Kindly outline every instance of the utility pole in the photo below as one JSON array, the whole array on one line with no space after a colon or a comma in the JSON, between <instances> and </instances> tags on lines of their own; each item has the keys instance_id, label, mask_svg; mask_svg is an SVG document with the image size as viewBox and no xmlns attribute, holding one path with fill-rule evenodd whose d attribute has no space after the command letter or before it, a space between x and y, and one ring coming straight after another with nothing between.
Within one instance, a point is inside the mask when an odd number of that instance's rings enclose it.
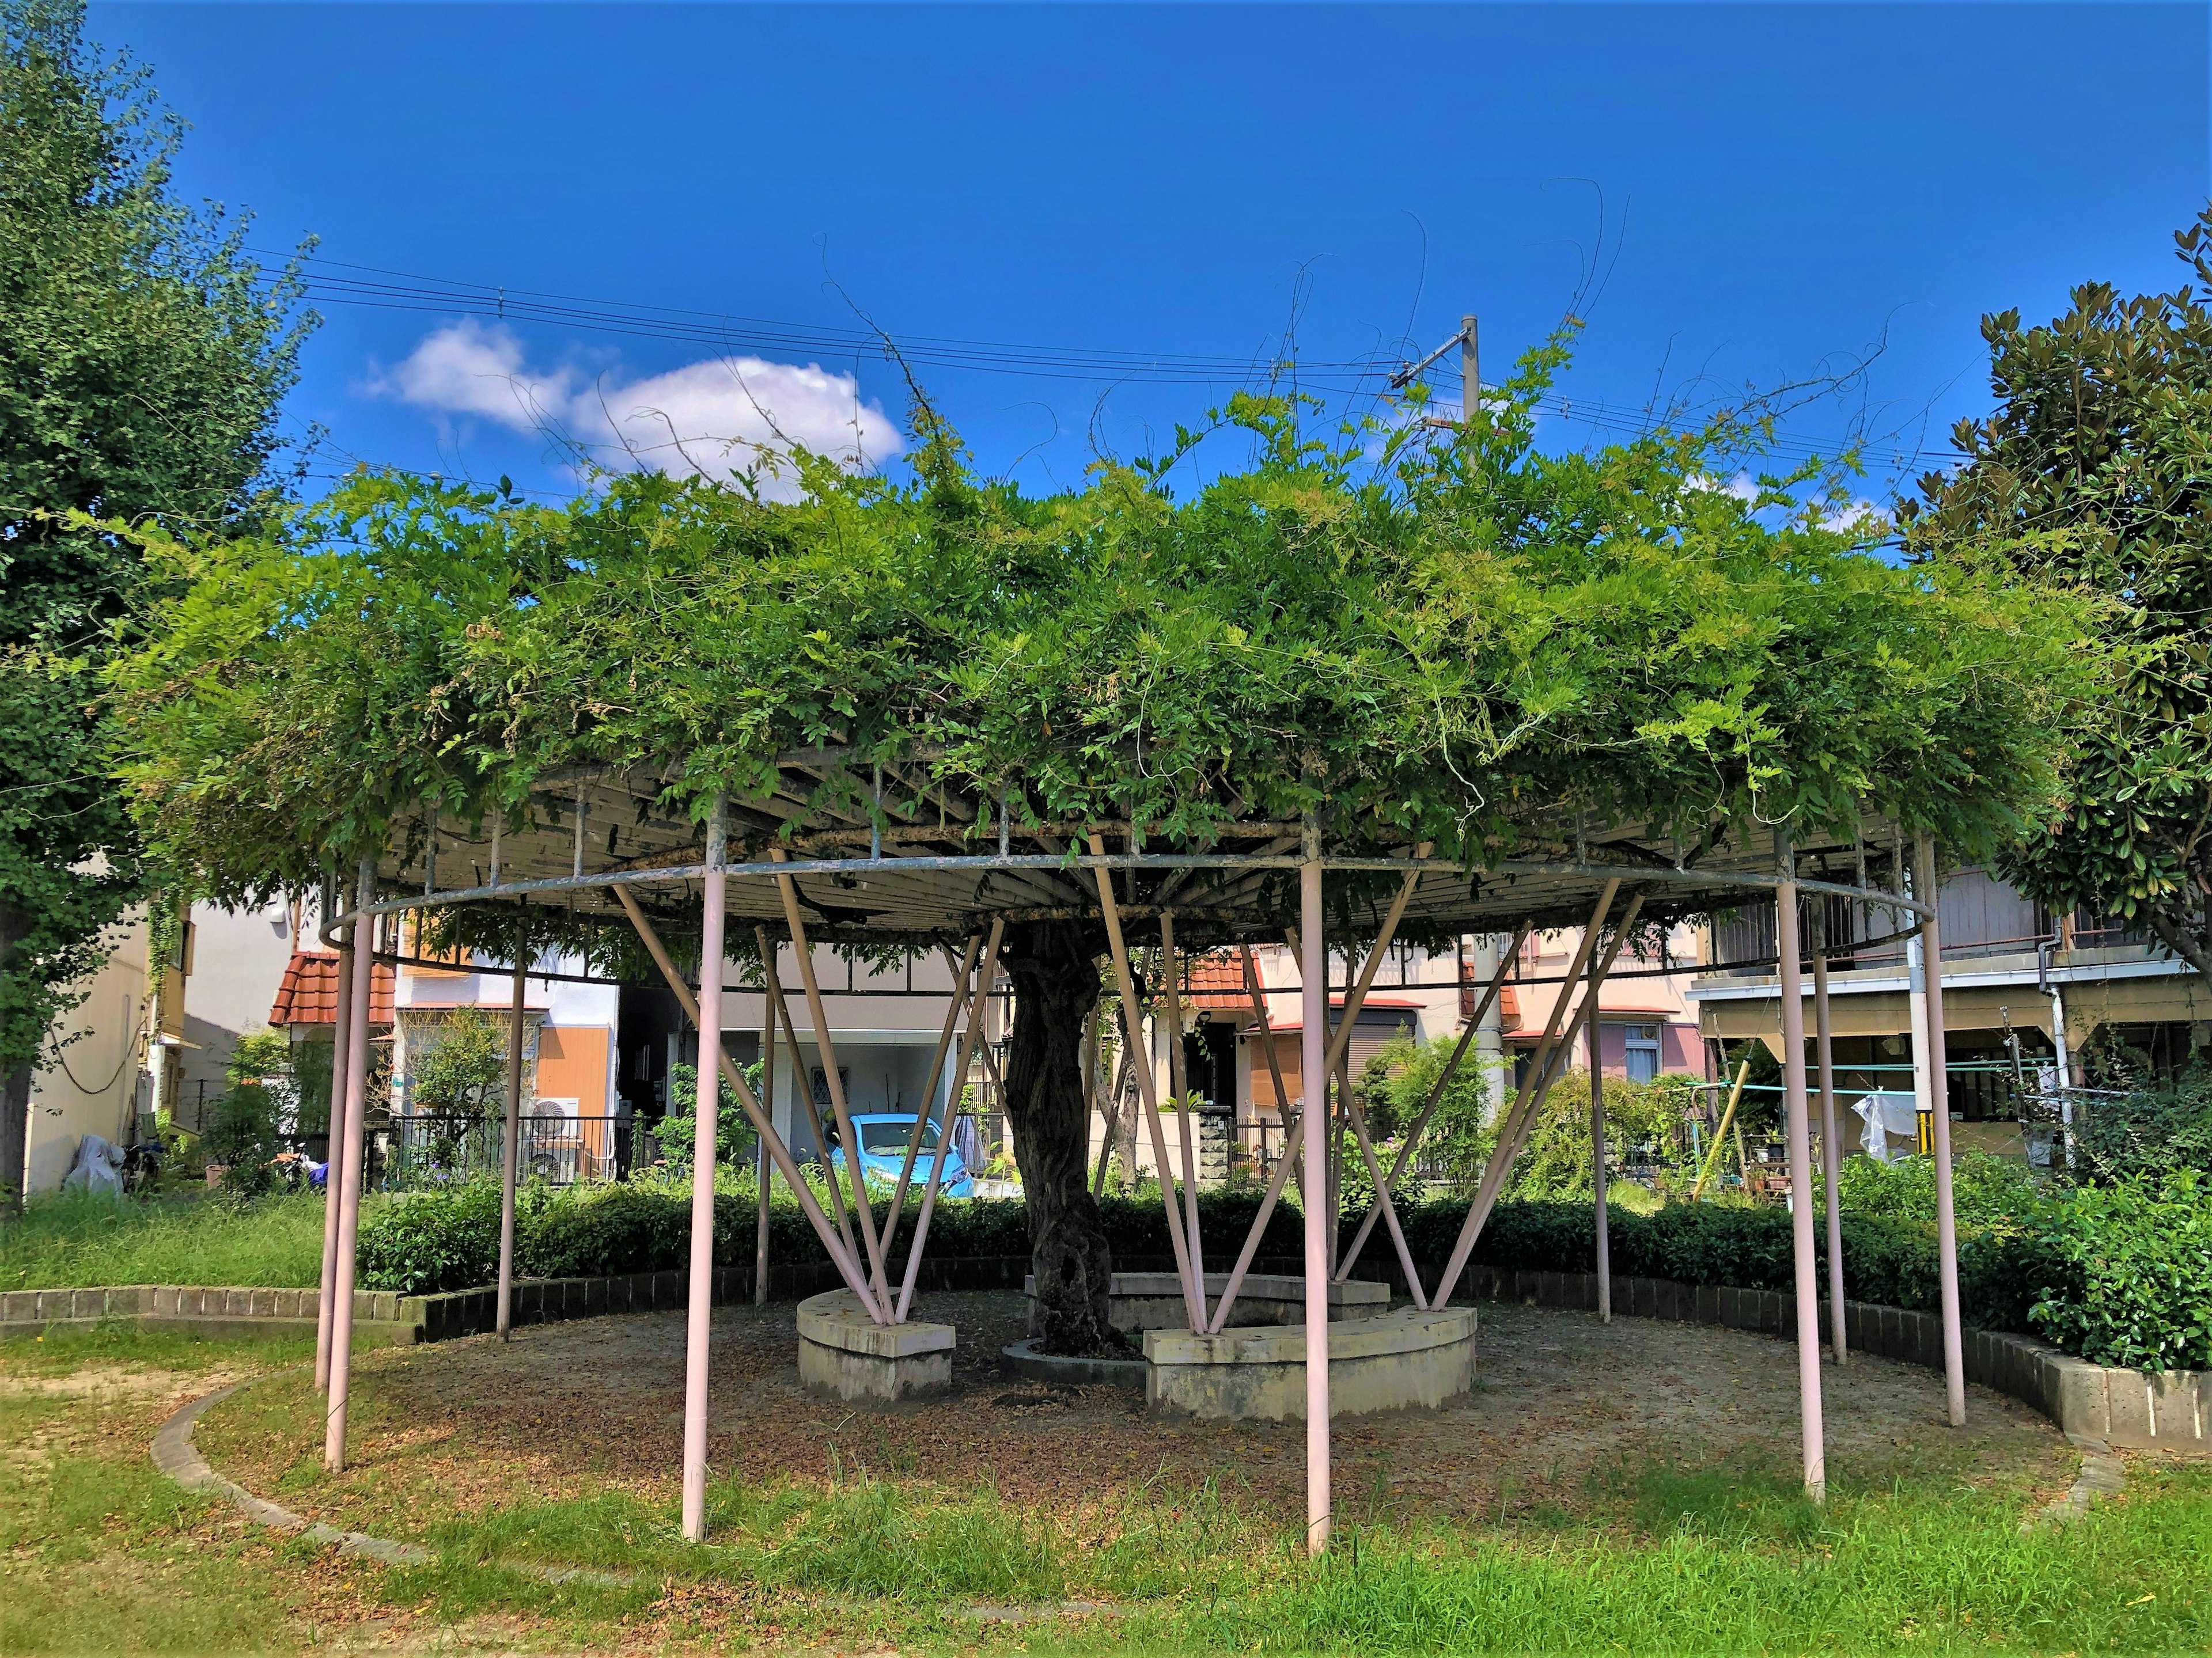
<instances>
[{"instance_id":1,"label":"utility pole","mask_svg":"<svg viewBox=\"0 0 2212 1658\"><path fill-rule=\"evenodd\" d=\"M1463 422L1471 432L1480 406L1480 380L1479 364L1478 319L1474 313L1462 316L1460 337L1463 380Z\"/></svg>"},{"instance_id":2,"label":"utility pole","mask_svg":"<svg viewBox=\"0 0 2212 1658\"><path fill-rule=\"evenodd\" d=\"M1463 384L1463 407L1462 421L1456 423L1431 416L1425 418L1427 425L1449 430L1456 424L1471 430L1480 404L1480 385L1477 316L1464 314L1458 331L1417 362L1406 365L1391 375L1389 384L1392 390L1401 389L1444 355L1456 344L1461 349Z\"/></svg>"}]
</instances>

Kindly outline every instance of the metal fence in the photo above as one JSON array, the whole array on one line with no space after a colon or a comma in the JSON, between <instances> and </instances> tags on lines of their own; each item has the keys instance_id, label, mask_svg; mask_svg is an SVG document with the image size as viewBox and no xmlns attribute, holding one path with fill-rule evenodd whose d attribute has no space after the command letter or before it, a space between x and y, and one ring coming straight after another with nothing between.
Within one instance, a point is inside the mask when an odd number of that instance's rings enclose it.
<instances>
[{"instance_id":1,"label":"metal fence","mask_svg":"<svg viewBox=\"0 0 2212 1658\"><path fill-rule=\"evenodd\" d=\"M381 1185L391 1191L442 1184L480 1174L497 1173L503 1168L504 1123L500 1118L458 1128L452 1121L425 1117L399 1117L381 1132ZM520 1119L519 1176L559 1186L615 1179L623 1169L638 1166L635 1159L619 1155L618 1136L641 1133L630 1119L535 1114Z\"/></svg>"}]
</instances>

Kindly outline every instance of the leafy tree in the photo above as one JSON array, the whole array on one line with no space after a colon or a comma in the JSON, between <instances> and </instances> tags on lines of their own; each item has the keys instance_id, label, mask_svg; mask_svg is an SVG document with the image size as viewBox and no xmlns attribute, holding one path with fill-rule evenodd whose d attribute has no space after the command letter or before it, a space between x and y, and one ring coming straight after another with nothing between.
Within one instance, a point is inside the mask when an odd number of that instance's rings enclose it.
<instances>
[{"instance_id":1,"label":"leafy tree","mask_svg":"<svg viewBox=\"0 0 2212 1658\"><path fill-rule=\"evenodd\" d=\"M185 585L116 677L148 835L216 896L246 897L384 849L432 794L468 818L520 813L533 783L567 767L667 766L664 809L699 816L725 791L755 852L792 825L763 806L782 753L841 747L862 764L830 772L812 806L867 811L867 761L984 808L974 823L943 820L952 850L993 833L998 801L1034 830L1083 820L1143 823L1148 846L1205 849L1226 822L1314 814L1333 847L1380 849L1423 839L1476 871L1521 853L1572 855L1571 823L1643 825L1693 859L1736 824L1855 825L1871 809L1984 851L2050 790L2052 712L2081 684L2073 607L1970 560L1897 568L1781 478L1748 501L1716 485L1757 449L1759 434L1729 427L1554 456L1534 446L1535 405L1565 355L1565 338L1531 354L1482 419L1445 437L1414 421L1315 441L1298 401L1239 397L1165 457L1099 466L1085 487L1038 500L974 477L954 437L922 404L911 479L854 477L801 455L802 500L782 504L703 481L629 476L561 511L397 477L363 477L263 540L191 549L148 537ZM1113 1345L1103 1300L1111 1256L1086 1167L1079 1036L1099 995L1103 927L1079 914L1010 921L1001 956L1018 992L1004 1073L1050 1342L1066 1351ZM1201 443L1245 447L1185 495L1170 486ZM1378 881L1334 884L1342 927L1360 926ZM1260 889L1273 917L1294 918L1294 880ZM1182 942L1194 950L1223 940L1201 913Z\"/></svg>"},{"instance_id":2,"label":"leafy tree","mask_svg":"<svg viewBox=\"0 0 2212 1658\"><path fill-rule=\"evenodd\" d=\"M465 1005L454 1008L440 1024L436 1039L413 1065L409 1092L415 1113L434 1124L438 1139L450 1146L502 1109L509 1062L506 1021L483 1008Z\"/></svg>"},{"instance_id":3,"label":"leafy tree","mask_svg":"<svg viewBox=\"0 0 2212 1658\"><path fill-rule=\"evenodd\" d=\"M672 1177L688 1177L692 1169L697 1140L696 1110L697 1070L694 1064L678 1063L670 1071L670 1108L654 1131L665 1167ZM750 1164L757 1139L726 1075L719 1079L715 1157L719 1166L742 1167ZM743 1067L748 1084L758 1096L765 1067L758 1060Z\"/></svg>"},{"instance_id":4,"label":"leafy tree","mask_svg":"<svg viewBox=\"0 0 2212 1658\"><path fill-rule=\"evenodd\" d=\"M2037 829L2005 861L2006 876L2036 897L2143 925L2212 984L2212 208L2176 237L2179 256L2196 277L2168 293L2123 299L2110 284L2089 282L2073 290L2069 311L2046 325L2023 328L2017 310L1984 319L1997 408L1986 420L1960 422L1954 437L1968 460L1955 474L1930 476L1905 515L1907 546L1920 555L1993 556L2026 574L2101 595L2098 632L2118 667L2118 680L2081 711L2058 789Z\"/></svg>"},{"instance_id":5,"label":"leafy tree","mask_svg":"<svg viewBox=\"0 0 2212 1658\"><path fill-rule=\"evenodd\" d=\"M103 932L147 887L137 837L112 775L98 673L145 580L137 544L86 520L159 521L194 541L232 532L257 520L278 440L275 422L307 319L289 317L298 285L289 272L270 284L242 252L245 222L177 203L169 176L182 128L128 59L103 60L82 37L82 6L70 0L0 0L0 1201L18 1199L32 1065L53 1017L72 1000L67 987L98 963Z\"/></svg>"}]
</instances>

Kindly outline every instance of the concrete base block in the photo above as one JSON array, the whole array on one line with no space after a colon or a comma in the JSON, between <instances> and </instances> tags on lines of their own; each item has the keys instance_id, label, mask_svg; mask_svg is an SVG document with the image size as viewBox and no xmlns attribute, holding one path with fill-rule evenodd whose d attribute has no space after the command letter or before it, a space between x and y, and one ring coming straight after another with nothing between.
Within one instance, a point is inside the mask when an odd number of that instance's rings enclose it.
<instances>
[{"instance_id":1,"label":"concrete base block","mask_svg":"<svg viewBox=\"0 0 2212 1658\"><path fill-rule=\"evenodd\" d=\"M1305 1412L1306 1327L1289 1327L1230 1328L1215 1336L1154 1328L1145 1333L1145 1351L1152 1367L1146 1390L1149 1406L1214 1419L1303 1419ZM1346 1416L1409 1406L1435 1407L1467 1391L1474 1377L1476 1313L1473 1308L1451 1308L1431 1312L1407 1309L1328 1327L1332 1416Z\"/></svg>"},{"instance_id":2,"label":"concrete base block","mask_svg":"<svg viewBox=\"0 0 2212 1658\"><path fill-rule=\"evenodd\" d=\"M1002 1350L1002 1367L1010 1376L1054 1385L1077 1387L1106 1386L1139 1392L1146 1390L1151 1366L1146 1358L1072 1357L1038 1352L1034 1339L1012 1345Z\"/></svg>"},{"instance_id":3,"label":"concrete base block","mask_svg":"<svg viewBox=\"0 0 2212 1658\"><path fill-rule=\"evenodd\" d=\"M1109 1282L1109 1322L1117 1329L1132 1335L1155 1329L1188 1331L1188 1316L1177 1274L1171 1272L1115 1272ZM1304 1279L1296 1276L1249 1274L1240 1284L1229 1327L1304 1325ZM1357 1280L1328 1286L1331 1323L1375 1318L1389 1311L1390 1293L1388 1284ZM1203 1280L1208 1307L1215 1306L1227 1286L1229 1273L1207 1273ZM1031 1330L1035 1330L1036 1283L1033 1275L1024 1279L1024 1291L1031 1305Z\"/></svg>"},{"instance_id":4,"label":"concrete base block","mask_svg":"<svg viewBox=\"0 0 2212 1658\"><path fill-rule=\"evenodd\" d=\"M915 1322L887 1327L874 1324L850 1291L841 1289L811 1297L798 1307L801 1383L809 1390L857 1404L886 1404L949 1388L956 1333L951 1326Z\"/></svg>"}]
</instances>

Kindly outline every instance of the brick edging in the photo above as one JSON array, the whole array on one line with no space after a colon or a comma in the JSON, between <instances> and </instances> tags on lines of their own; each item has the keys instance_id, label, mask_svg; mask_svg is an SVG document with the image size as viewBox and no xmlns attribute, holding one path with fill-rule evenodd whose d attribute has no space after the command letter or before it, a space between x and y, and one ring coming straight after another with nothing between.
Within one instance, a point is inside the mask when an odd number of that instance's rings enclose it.
<instances>
[{"instance_id":1,"label":"brick edging","mask_svg":"<svg viewBox=\"0 0 2212 1658\"><path fill-rule=\"evenodd\" d=\"M1963 1332L1966 1379L2031 1405L2069 1436L2125 1448L2205 1448L2206 1416L2212 1413L2212 1372L2178 1371L2160 1375L2094 1364L2025 1335L1969 1328ZM1626 1315L1723 1326L1780 1336L1794 1336L1797 1306L1795 1294L1774 1291L1686 1284L1669 1280L1617 1276L1612 1281L1613 1311ZM1936 1315L1848 1300L1844 1303L1846 1348L1939 1370L1944 1365L1941 1323ZM1598 1303L1596 1275L1470 1266L1465 1292L1473 1297L1595 1311ZM1826 1301L1821 1301L1820 1329L1827 1332Z\"/></svg>"},{"instance_id":2,"label":"brick edging","mask_svg":"<svg viewBox=\"0 0 2212 1658\"><path fill-rule=\"evenodd\" d=\"M2212 1401L2212 1371L2154 1374L2093 1364L2027 1336L1969 1328L1964 1333L1966 1378L2033 1406L2068 1434L2120 1447L2205 1447ZM124 1316L157 1325L260 1327L289 1323L312 1328L320 1300L318 1290L124 1286L0 1292L0 1338ZM1715 1325L1784 1336L1795 1333L1796 1297L1788 1292L1617 1276L1613 1280L1614 1310L1626 1315ZM688 1274L672 1270L606 1277L523 1280L514 1286L514 1318L518 1324L682 1308ZM496 1290L489 1286L424 1297L364 1291L355 1294L356 1329L369 1341L435 1341L489 1332L495 1326ZM1935 1315L1882 1304L1845 1302L1846 1340L1850 1349L1940 1370L1943 1363L1941 1324ZM1462 1297L1595 1311L1595 1273L1508 1269L1477 1265L1468 1267ZM1028 1256L925 1260L920 1287L935 1291L1022 1287ZM827 1261L770 1267L769 1292L775 1299L802 1298L841 1284ZM714 1268L711 1298L720 1305L751 1298L750 1266Z\"/></svg>"}]
</instances>

